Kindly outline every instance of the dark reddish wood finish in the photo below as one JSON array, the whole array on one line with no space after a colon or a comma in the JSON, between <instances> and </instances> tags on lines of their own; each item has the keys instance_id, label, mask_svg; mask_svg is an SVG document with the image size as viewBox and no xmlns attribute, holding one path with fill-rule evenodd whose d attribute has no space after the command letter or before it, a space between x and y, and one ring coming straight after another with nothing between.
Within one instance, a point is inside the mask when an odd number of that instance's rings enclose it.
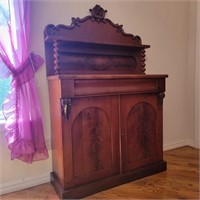
<instances>
[{"instance_id":1,"label":"dark reddish wood finish","mask_svg":"<svg viewBox=\"0 0 200 200\"><path fill-rule=\"evenodd\" d=\"M121 25L115 24L107 18L94 16L94 14L99 8L97 5L92 11L91 9L92 16L88 16L82 19L78 18L72 18L72 23L70 26L60 25L55 26L51 24L46 27L44 32L46 57L47 71L48 76L56 74L133 74L144 74L145 70L145 49L151 47L148 45L142 45L140 37L125 33ZM101 7L103 16L105 12Z\"/></svg>"},{"instance_id":2,"label":"dark reddish wood finish","mask_svg":"<svg viewBox=\"0 0 200 200\"><path fill-rule=\"evenodd\" d=\"M119 150L118 146L119 142L118 132L119 128L118 126L119 114L117 107L118 100L116 96L109 97L92 97L72 98L71 113L68 121L63 123L64 137L63 135L64 148L64 152L69 152L70 156L69 155L64 159L70 162L65 162L64 167L66 169L68 169L65 176L65 186L67 189L68 185L77 185L90 182L96 180L111 176L119 172ZM111 123L112 121L117 122L115 123ZM70 168L68 167L70 164Z\"/></svg>"},{"instance_id":3,"label":"dark reddish wood finish","mask_svg":"<svg viewBox=\"0 0 200 200\"><path fill-rule=\"evenodd\" d=\"M147 45L142 45L140 37L127 34L123 31L122 27L105 18L106 11L99 6L95 6L91 11L92 15L88 16L83 19L73 18L73 22L71 26L60 25L56 26L49 24L45 30L45 41L47 72L49 87L51 117L53 161L53 171L51 174L51 180L60 198L80 198L117 185L165 170L166 170L166 163L163 159L162 117L163 113L162 108L165 89L165 79L168 75L145 75L145 58L144 49L150 47Z\"/></svg>"},{"instance_id":4,"label":"dark reddish wood finish","mask_svg":"<svg viewBox=\"0 0 200 200\"><path fill-rule=\"evenodd\" d=\"M139 168L147 165L150 163L154 163L159 162L162 158L162 142L157 142L162 140L162 135L158 132L160 124L158 122L158 118L160 118L158 110L159 109L157 96L148 94L137 95L133 94L134 95L123 95L121 98L121 117L122 123L121 127L122 137L122 146L123 172ZM126 123L123 123L124 119L126 119Z\"/></svg>"}]
</instances>

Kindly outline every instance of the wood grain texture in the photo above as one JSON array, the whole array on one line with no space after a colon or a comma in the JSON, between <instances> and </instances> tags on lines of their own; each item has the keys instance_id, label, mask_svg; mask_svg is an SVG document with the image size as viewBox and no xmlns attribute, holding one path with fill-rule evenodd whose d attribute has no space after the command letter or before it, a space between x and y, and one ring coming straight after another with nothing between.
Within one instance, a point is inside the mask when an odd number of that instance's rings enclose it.
<instances>
[{"instance_id":1,"label":"wood grain texture","mask_svg":"<svg viewBox=\"0 0 200 200\"><path fill-rule=\"evenodd\" d=\"M108 168L112 166L112 156L111 151L112 153L111 144L111 127L108 116L107 116L106 112L101 109L97 107L90 107L85 109L79 113L74 121L72 128L73 153L73 165L74 177L84 176L99 170Z\"/></svg>"},{"instance_id":2,"label":"wood grain texture","mask_svg":"<svg viewBox=\"0 0 200 200\"><path fill-rule=\"evenodd\" d=\"M162 144L162 137L160 125L159 120L162 116L162 112L158 112L157 100L158 101L155 95L144 94L146 95L126 95L122 96L121 101L121 118L122 124L121 122L122 134L122 158L123 172L130 171L130 170L149 165L150 164L156 163L163 160L162 153L163 155ZM124 123L125 120L128 123Z\"/></svg>"},{"instance_id":3,"label":"wood grain texture","mask_svg":"<svg viewBox=\"0 0 200 200\"><path fill-rule=\"evenodd\" d=\"M156 144L156 113L153 107L149 104L145 102L140 102L135 105L131 110L128 115L127 126L127 146L129 154L128 155L128 162L136 162L141 159L144 158L154 155L155 155L156 151L156 146L153 144Z\"/></svg>"},{"instance_id":4,"label":"wood grain texture","mask_svg":"<svg viewBox=\"0 0 200 200\"><path fill-rule=\"evenodd\" d=\"M127 198L132 199L199 199L199 150L195 149L191 147L183 147L180 148L164 152L164 157L168 164L168 170L164 172L135 181L113 188L96 194L91 196L86 197L85 199L123 199ZM20 191L0 196L1 200L28 199L32 200L39 199L51 199L58 200L58 197L50 183L45 184L41 185Z\"/></svg>"}]
</instances>

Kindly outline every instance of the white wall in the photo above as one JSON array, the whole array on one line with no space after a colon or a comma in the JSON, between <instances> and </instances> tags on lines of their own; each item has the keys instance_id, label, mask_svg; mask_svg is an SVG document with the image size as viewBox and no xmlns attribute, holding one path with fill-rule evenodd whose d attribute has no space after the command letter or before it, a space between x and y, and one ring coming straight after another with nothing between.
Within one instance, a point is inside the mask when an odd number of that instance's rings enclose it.
<instances>
[{"instance_id":1,"label":"white wall","mask_svg":"<svg viewBox=\"0 0 200 200\"><path fill-rule=\"evenodd\" d=\"M39 1L31 1L31 25L32 29L31 34L31 49L44 57L44 51L43 30L47 24L71 24L71 17L83 17L89 14L89 8L93 8L94 4L99 4L104 8L108 10L106 17L110 18L115 23L123 24L125 32L132 33L135 35L140 35L144 44L150 44L151 48L146 51L147 58L146 65L147 73L164 74L168 74L166 97L164 100L164 149L168 149L189 144L194 145L195 136L194 129L194 109L194 85L195 77L194 73L195 67L195 59L194 55L195 49L195 29L196 5L195 1L131 1L103 0L99 1L79 0L64 1L41 0ZM34 185L40 183L49 181L49 174L51 170L51 158L45 161L40 161L31 165L23 163L17 160L11 162L8 149L7 151L6 142L3 133L0 136L0 163L1 167L0 182L0 188L3 193ZM48 87L46 77L45 64L36 76L37 85L41 102L42 108L45 136L48 144L50 140L50 124L48 92ZM51 157L51 150L49 152Z\"/></svg>"},{"instance_id":2,"label":"white wall","mask_svg":"<svg viewBox=\"0 0 200 200\"><path fill-rule=\"evenodd\" d=\"M197 4L197 8L196 25L196 57L195 74L195 146L198 148L200 148L200 55L199 57L200 53L200 1L198 1Z\"/></svg>"}]
</instances>

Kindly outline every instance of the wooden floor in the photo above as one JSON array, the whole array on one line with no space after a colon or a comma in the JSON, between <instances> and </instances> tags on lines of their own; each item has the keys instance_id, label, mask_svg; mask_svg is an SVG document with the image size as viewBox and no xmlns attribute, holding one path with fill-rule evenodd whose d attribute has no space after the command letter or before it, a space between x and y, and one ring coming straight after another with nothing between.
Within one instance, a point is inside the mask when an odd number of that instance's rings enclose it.
<instances>
[{"instance_id":1,"label":"wooden floor","mask_svg":"<svg viewBox=\"0 0 200 200\"><path fill-rule=\"evenodd\" d=\"M101 192L85 198L86 199L146 199L199 199L199 150L189 147L184 147L164 152L164 159L168 162L168 167L167 171L151 176L132 182ZM4 200L21 199L50 199L54 200L59 199L50 183L45 184L41 185L28 189L0 196L0 199Z\"/></svg>"}]
</instances>

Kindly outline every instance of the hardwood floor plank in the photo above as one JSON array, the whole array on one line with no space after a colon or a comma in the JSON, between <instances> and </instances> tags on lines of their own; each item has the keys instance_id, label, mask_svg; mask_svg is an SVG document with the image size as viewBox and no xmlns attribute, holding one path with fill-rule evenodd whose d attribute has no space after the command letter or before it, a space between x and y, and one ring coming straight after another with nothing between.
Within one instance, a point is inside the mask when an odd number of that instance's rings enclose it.
<instances>
[{"instance_id":1,"label":"hardwood floor plank","mask_svg":"<svg viewBox=\"0 0 200 200\"><path fill-rule=\"evenodd\" d=\"M96 194L87 197L84 199L199 199L199 150L195 149L191 147L183 147L180 148L164 152L164 159L168 162L168 167L167 171L163 172L128 183ZM0 199L4 200L21 199L52 199L57 200L58 198L53 188L50 183L46 183L35 187L20 191L7 194L0 196Z\"/></svg>"}]
</instances>

